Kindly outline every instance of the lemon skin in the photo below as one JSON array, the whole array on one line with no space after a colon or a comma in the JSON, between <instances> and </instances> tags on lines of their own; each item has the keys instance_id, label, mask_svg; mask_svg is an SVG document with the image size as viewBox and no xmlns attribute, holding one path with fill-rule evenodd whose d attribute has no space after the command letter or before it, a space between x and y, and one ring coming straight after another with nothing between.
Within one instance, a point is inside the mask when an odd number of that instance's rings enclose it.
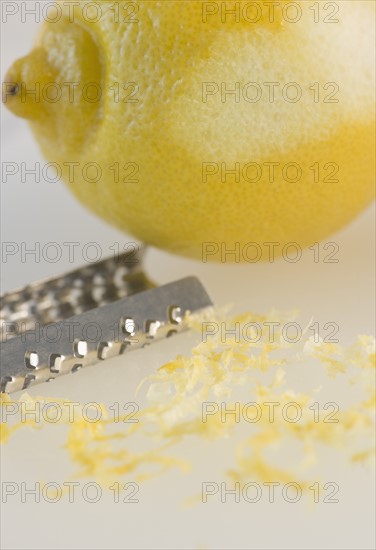
<instances>
[{"instance_id":1,"label":"lemon skin","mask_svg":"<svg viewBox=\"0 0 376 550\"><path fill-rule=\"evenodd\" d=\"M374 197L375 144L374 139L374 40L373 36L374 2L340 0L338 14L314 13L308 2L299 2L301 18L293 23L294 12L282 12L283 1L271 20L263 2L258 2L262 15L256 23L248 21L258 13L241 11L238 18L221 13L221 3L203 3L212 6L204 14L202 1L141 1L120 3L117 14L111 2L97 2L102 11L98 22L84 1L71 18L64 3L60 4L64 15L58 23L44 23L32 53L14 64L7 75L6 104L16 114L27 118L47 160L60 164L64 180L82 203L110 223L145 242L181 255L202 259L203 251L210 249L209 260L223 260L223 249L249 250L249 243L257 243L265 260L270 250L264 243L278 243L273 247L277 256L289 242L304 248L333 234L365 208ZM60 85L61 97L55 103L41 94L38 100L22 93L22 85L31 89L37 81L44 91L51 81ZM226 7L244 9L249 2L227 2ZM249 261L246 253L225 258Z\"/></svg>"}]
</instances>

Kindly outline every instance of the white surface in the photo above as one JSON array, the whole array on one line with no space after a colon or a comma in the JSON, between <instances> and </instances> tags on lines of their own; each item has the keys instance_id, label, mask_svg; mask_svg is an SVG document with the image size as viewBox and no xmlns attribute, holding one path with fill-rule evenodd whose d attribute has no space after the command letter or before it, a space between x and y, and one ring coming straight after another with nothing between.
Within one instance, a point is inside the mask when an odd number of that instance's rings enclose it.
<instances>
[{"instance_id":1,"label":"white surface","mask_svg":"<svg viewBox=\"0 0 376 550\"><path fill-rule=\"evenodd\" d=\"M242 548L263 549L374 548L374 478L365 468L327 463L325 467L329 476L334 476L341 484L341 503L332 506L282 503L235 504L215 502L186 509L181 506L182 497L198 493L201 480L221 480L221 473L228 464L229 450L223 442L218 446L216 463L210 463L210 445L181 446L181 454L186 452L201 462L200 470L186 476L174 472L142 486L139 505L114 504L112 494L105 494L98 504L88 504L80 500L72 504L65 501L55 504L21 504L17 498L2 506L2 548L7 549L55 548L88 549L117 548L161 549L174 548L197 549ZM237 266L203 264L175 257L156 250L150 250L146 260L147 272L160 284L190 274L198 275L217 304L233 303L237 310L250 310L266 313L273 307L283 310L300 309L303 319L315 318L320 323L334 321L340 326L340 343L346 345L359 334L374 333L374 276L375 272L374 211L372 207L342 232L329 238L339 244L338 263L313 263L312 252L306 252L300 262L294 264L281 260L272 263ZM109 248L114 242L127 243L133 239L107 226L80 206L61 183L25 184L13 181L2 184L2 240L20 243L81 241L82 246L91 241L100 243L104 256L111 253ZM33 395L60 396L83 402L98 401L107 403L132 401L133 389L140 379L177 353L189 352L190 336L186 335L133 354L78 374L74 385L69 377L30 391ZM40 432L22 432L5 447L1 447L2 480L33 483L41 480L62 482L73 470L61 445L61 432L50 429ZM2 109L2 162L34 162L43 161L26 123ZM71 265L66 257L56 264L30 262L22 263L18 255L2 267L2 292L39 278L60 273L83 264L79 253ZM2 27L2 75L11 62L29 50L36 25L15 22Z\"/></svg>"}]
</instances>

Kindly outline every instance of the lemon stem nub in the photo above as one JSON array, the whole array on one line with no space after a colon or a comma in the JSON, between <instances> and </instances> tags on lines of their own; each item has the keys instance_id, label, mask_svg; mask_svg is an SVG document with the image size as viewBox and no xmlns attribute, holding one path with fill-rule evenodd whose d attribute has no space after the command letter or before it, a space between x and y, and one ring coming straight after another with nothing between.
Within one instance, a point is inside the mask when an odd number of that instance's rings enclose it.
<instances>
[{"instance_id":1,"label":"lemon stem nub","mask_svg":"<svg viewBox=\"0 0 376 550\"><path fill-rule=\"evenodd\" d=\"M17 84L12 84L9 90L9 95L14 96L19 92L19 85Z\"/></svg>"},{"instance_id":2,"label":"lemon stem nub","mask_svg":"<svg viewBox=\"0 0 376 550\"><path fill-rule=\"evenodd\" d=\"M44 111L44 105L43 97L40 90L45 80L54 81L53 73L47 61L46 53L41 48L37 48L28 55L22 58L17 60L9 70L6 76L3 84L2 97L3 103L16 115L28 119L38 119Z\"/></svg>"},{"instance_id":3,"label":"lemon stem nub","mask_svg":"<svg viewBox=\"0 0 376 550\"><path fill-rule=\"evenodd\" d=\"M15 96L18 94L19 90L19 84L18 84L14 82L3 82L2 87L2 103L7 104L8 99L9 95L10 97Z\"/></svg>"}]
</instances>

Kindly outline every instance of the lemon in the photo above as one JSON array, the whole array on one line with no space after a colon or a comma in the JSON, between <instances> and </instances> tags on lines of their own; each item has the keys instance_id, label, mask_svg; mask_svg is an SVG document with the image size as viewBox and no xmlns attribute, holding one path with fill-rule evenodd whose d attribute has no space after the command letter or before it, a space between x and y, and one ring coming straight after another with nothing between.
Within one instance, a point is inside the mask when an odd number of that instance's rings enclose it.
<instances>
[{"instance_id":1,"label":"lemon","mask_svg":"<svg viewBox=\"0 0 376 550\"><path fill-rule=\"evenodd\" d=\"M213 2L173 0L128 2L80 2L79 7L63 1L43 25L31 54L16 62L7 75L3 93L6 104L16 114L27 118L46 158L58 166L62 176L79 200L104 219L147 243L187 256L201 259L205 250L209 259L221 260L226 251L238 248L246 262L250 243L256 243L264 259L272 242L276 255L292 242L304 248L332 234L356 216L374 197L374 45L373 24L376 4L367 1L307 2Z\"/></svg>"}]
</instances>

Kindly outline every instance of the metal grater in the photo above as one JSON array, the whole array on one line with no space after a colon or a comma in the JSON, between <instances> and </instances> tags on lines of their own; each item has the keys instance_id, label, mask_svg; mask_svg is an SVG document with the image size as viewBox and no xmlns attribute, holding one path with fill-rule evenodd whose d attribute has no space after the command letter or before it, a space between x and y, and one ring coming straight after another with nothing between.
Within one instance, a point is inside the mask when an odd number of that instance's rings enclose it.
<instances>
[{"instance_id":1,"label":"metal grater","mask_svg":"<svg viewBox=\"0 0 376 550\"><path fill-rule=\"evenodd\" d=\"M34 283L20 290L4 294L1 298L0 322L1 350L1 392L10 393L24 389L35 384L50 381L59 376L76 372L82 368L171 336L186 329L185 315L189 312L193 313L212 306L212 302L199 280L193 276L157 288L143 273L141 261L145 250L141 248L135 257L134 251L84 267L58 277Z\"/></svg>"}]
</instances>

